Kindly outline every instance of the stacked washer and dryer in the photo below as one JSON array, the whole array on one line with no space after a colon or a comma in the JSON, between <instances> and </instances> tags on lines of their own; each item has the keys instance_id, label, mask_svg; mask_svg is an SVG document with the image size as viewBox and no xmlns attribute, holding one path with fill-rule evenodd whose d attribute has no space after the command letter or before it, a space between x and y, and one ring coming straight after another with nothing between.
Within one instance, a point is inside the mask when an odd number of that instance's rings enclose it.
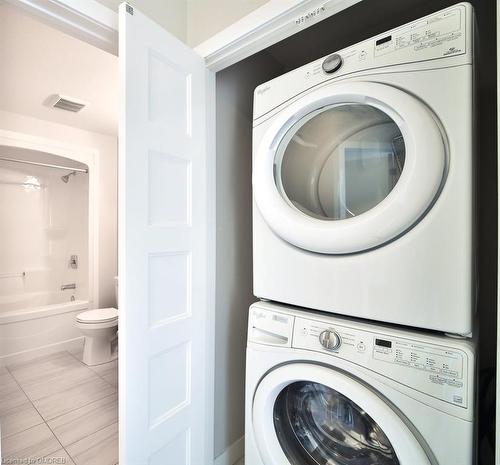
<instances>
[{"instance_id":1,"label":"stacked washer and dryer","mask_svg":"<svg viewBox=\"0 0 500 465\"><path fill-rule=\"evenodd\" d=\"M460 3L311 63L257 87L254 98L253 157L254 216L253 221L254 294L262 300L250 307L247 353L246 408L246 465L473 465L475 353L472 337L475 299L474 232L474 72L473 61L474 17L471 5Z\"/></svg>"}]
</instances>

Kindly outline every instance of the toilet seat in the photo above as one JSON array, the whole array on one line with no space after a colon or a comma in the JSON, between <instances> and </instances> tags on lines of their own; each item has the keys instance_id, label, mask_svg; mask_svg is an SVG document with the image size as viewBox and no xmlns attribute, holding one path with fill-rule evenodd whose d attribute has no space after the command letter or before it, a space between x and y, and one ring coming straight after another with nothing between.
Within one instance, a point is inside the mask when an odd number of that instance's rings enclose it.
<instances>
[{"instance_id":1,"label":"toilet seat","mask_svg":"<svg viewBox=\"0 0 500 465\"><path fill-rule=\"evenodd\" d=\"M87 324L93 324L110 323L118 320L118 310L115 308L106 308L100 309L86 311L78 314L76 318L77 322Z\"/></svg>"}]
</instances>

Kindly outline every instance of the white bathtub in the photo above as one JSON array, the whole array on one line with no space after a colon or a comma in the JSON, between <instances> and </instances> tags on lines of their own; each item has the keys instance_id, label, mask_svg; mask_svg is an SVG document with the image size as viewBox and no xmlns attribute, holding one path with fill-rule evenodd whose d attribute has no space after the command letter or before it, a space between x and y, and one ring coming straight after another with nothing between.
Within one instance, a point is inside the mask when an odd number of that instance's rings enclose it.
<instances>
[{"instance_id":1,"label":"white bathtub","mask_svg":"<svg viewBox=\"0 0 500 465\"><path fill-rule=\"evenodd\" d=\"M59 350L71 350L84 342L81 334L74 324L77 314L89 308L89 301L80 300L42 305L35 305L55 297L46 293L40 294L31 293L17 297L11 296L8 300L0 299L0 365L31 358Z\"/></svg>"}]
</instances>

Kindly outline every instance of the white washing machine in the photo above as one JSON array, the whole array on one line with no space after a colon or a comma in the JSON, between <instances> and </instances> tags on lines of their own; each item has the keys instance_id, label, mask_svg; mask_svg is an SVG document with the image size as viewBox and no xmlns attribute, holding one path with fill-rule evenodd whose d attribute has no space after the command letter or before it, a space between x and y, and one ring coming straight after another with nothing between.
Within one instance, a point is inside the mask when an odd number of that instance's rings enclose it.
<instances>
[{"instance_id":1,"label":"white washing machine","mask_svg":"<svg viewBox=\"0 0 500 465\"><path fill-rule=\"evenodd\" d=\"M472 341L389 327L364 324L354 320L301 311L280 305L261 302L250 307L247 355L245 457L245 465L473 465L473 422L475 361Z\"/></svg>"},{"instance_id":2,"label":"white washing machine","mask_svg":"<svg viewBox=\"0 0 500 465\"><path fill-rule=\"evenodd\" d=\"M473 218L474 214L473 106L473 9L468 3L461 3L313 62L257 87L254 97L253 174L254 204L254 294L260 298L336 313L465 335L471 333L475 295Z\"/></svg>"}]
</instances>

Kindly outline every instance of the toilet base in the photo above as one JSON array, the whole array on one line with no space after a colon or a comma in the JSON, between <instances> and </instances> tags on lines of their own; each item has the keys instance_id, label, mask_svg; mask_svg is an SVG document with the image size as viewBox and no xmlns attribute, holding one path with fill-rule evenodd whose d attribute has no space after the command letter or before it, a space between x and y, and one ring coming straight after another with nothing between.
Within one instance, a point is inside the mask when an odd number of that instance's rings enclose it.
<instances>
[{"instance_id":1,"label":"toilet base","mask_svg":"<svg viewBox=\"0 0 500 465\"><path fill-rule=\"evenodd\" d=\"M83 357L82 358L82 362L89 366L99 365L110 362L114 360L118 357L118 351L116 350L112 352L111 345L109 341L102 344L102 341L98 341L94 338L85 337Z\"/></svg>"},{"instance_id":2,"label":"toilet base","mask_svg":"<svg viewBox=\"0 0 500 465\"><path fill-rule=\"evenodd\" d=\"M106 330L92 330L92 335L86 334L85 335L83 356L82 359L83 363L89 366L104 364L116 359L118 355L118 347L116 341L116 328L106 328Z\"/></svg>"}]
</instances>

